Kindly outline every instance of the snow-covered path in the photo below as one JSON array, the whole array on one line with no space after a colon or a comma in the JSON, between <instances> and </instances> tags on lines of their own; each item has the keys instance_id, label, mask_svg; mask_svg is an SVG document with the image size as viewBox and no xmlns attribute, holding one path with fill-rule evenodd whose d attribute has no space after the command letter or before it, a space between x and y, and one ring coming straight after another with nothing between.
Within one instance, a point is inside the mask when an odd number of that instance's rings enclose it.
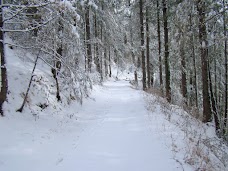
<instances>
[{"instance_id":1,"label":"snow-covered path","mask_svg":"<svg viewBox=\"0 0 228 171\"><path fill-rule=\"evenodd\" d=\"M60 126L51 119L47 121L42 121L42 117L36 121L13 125L1 136L0 149L0 170L9 171L15 169L19 171L33 170L42 171L68 171L72 170L83 171L160 171L181 170L176 162L172 158L171 150L165 144L160 137L165 135L157 133L156 125L160 124L158 120L153 120L149 121L148 116L148 112L145 107L145 103L143 99L142 91L133 89L127 81L111 81L104 84L104 88L95 91L93 95L94 100L86 100L79 112L81 116L94 116L86 120L78 118L76 122L65 123ZM12 118L9 120L5 119L1 124L12 124Z\"/></svg>"},{"instance_id":2,"label":"snow-covered path","mask_svg":"<svg viewBox=\"0 0 228 171\"><path fill-rule=\"evenodd\" d=\"M59 168L59 170L70 170L75 167L79 171L150 171L155 170L153 171L178 170L176 168L170 152L163 143L161 143L155 133L151 132L148 126L148 113L144 106L143 98L141 92L130 88L130 84L125 81L120 81L118 82L109 82L105 84L106 89L100 95L96 97L96 106L94 106L94 112L100 112L100 118L97 125L94 127L92 132L87 136L79 140L79 144L69 160L64 161Z\"/></svg>"}]
</instances>

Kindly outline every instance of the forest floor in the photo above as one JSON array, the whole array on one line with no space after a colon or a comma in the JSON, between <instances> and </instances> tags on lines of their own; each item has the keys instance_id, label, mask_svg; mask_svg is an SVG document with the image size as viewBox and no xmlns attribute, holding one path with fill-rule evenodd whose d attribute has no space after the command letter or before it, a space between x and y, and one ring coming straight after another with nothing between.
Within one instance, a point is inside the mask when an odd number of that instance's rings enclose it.
<instances>
[{"instance_id":1,"label":"forest floor","mask_svg":"<svg viewBox=\"0 0 228 171\"><path fill-rule=\"evenodd\" d=\"M182 109L177 106L168 104L160 97L146 93L137 89L129 83L129 79L135 78L133 73L118 74L118 81L113 78L106 82L101 86L94 86L89 98L85 99L82 105L75 102L68 104L65 102L57 102L55 96L55 86L52 85L53 82L50 70L44 63L40 62L35 72L36 78L33 82L27 103L23 112L21 113L16 112L23 100L23 94L26 90L28 81L30 77L34 59L32 54L25 53L7 48L8 62L9 93L7 102L4 106L5 116L0 118L0 171L68 171L72 170L83 171L172 171L183 170L187 171L196 170L228 170L228 148L215 136L213 125L206 125L193 118ZM48 102L49 106L42 110L38 105L42 102ZM114 69L112 73L118 73Z\"/></svg>"},{"instance_id":2,"label":"forest floor","mask_svg":"<svg viewBox=\"0 0 228 171\"><path fill-rule=\"evenodd\" d=\"M35 120L24 120L22 115L14 119L5 117L0 120L1 139L0 144L0 170L8 171L21 170L35 170L39 171L52 170L68 170L89 171L129 171L136 171L140 170L144 171L159 170L182 170L178 163L173 160L171 151L164 141L162 137L167 135L158 132L157 126L162 122L158 120L149 121L148 117L148 111L145 106L142 91L136 90L132 88L128 81L110 81L105 83L103 87L96 90L92 95L91 99L85 101L81 109L76 109L72 108L64 110L66 117L69 113L73 113L70 117L59 118L57 122L53 119L41 116ZM78 112L73 115L74 110Z\"/></svg>"}]
</instances>

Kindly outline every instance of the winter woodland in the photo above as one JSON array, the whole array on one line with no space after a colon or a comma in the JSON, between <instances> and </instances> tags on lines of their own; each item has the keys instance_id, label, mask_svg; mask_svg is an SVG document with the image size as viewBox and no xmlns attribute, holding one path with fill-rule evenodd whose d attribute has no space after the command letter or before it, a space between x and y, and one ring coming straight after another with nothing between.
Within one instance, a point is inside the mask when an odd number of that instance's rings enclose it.
<instances>
[{"instance_id":1,"label":"winter woodland","mask_svg":"<svg viewBox=\"0 0 228 171\"><path fill-rule=\"evenodd\" d=\"M36 156L44 163L36 166L38 170L73 170L75 166L80 170L158 170L228 170L228 67L227 42L228 0L223 0L47 0L0 0L0 89L0 137L4 139L0 141L0 170L31 170L32 164L36 159L34 150L40 148L41 152ZM156 165L156 158L151 162L155 152L158 160L172 160L166 163L162 161ZM30 155L32 162L26 166L22 166L28 159L26 155ZM69 142L73 143L78 150L73 153ZM29 146L31 151L20 157ZM169 147L166 151L160 142L164 143ZM58 147L64 148L63 152L57 152ZM86 149L94 150L94 153L87 153ZM45 158L45 150L49 150L49 155ZM50 147L44 142L56 144ZM50 159L53 165L44 162ZM35 144L39 141L44 146ZM144 161L140 156L147 156ZM16 140L20 145L14 146ZM75 159L79 163L74 165ZM141 151L136 147L142 147ZM116 146L119 142L123 143Z\"/></svg>"}]
</instances>

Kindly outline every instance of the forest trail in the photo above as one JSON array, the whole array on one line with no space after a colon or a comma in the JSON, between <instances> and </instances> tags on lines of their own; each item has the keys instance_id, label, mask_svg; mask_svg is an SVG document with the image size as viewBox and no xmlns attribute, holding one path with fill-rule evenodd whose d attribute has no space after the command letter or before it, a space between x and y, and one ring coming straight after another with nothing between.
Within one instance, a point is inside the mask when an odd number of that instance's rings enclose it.
<instances>
[{"instance_id":1,"label":"forest trail","mask_svg":"<svg viewBox=\"0 0 228 171\"><path fill-rule=\"evenodd\" d=\"M73 164L78 171L151 171L159 170L164 171L169 170L178 170L177 165L172 158L170 150L166 147L164 143L159 142L159 134L155 133L156 129L152 130L150 129L148 124L152 124L156 125L160 123L150 123L148 117L148 112L145 107L145 103L143 99L142 91L133 89L127 81L112 82L104 83L105 88L103 92L96 97L96 105L92 106L94 112L99 112L99 120L98 118L96 126L94 125L89 134L80 139L78 143L77 148L72 155L70 160L65 160L59 168L61 170L70 170Z\"/></svg>"},{"instance_id":2,"label":"forest trail","mask_svg":"<svg viewBox=\"0 0 228 171\"><path fill-rule=\"evenodd\" d=\"M162 131L158 131L157 126L162 124L160 119L149 119L144 100L142 91L133 89L128 81L107 81L104 86L95 88L90 99L86 100L81 107L72 105L63 109L61 113L52 115L46 111L46 114L40 116L36 120L29 114L19 115L15 115L9 119L5 116L0 122L0 129L3 130L1 134L0 149L0 170L8 171L12 171L16 170L21 171L52 171L69 171L73 170L82 171L161 171L182 170L177 162L173 158L172 153L163 138L167 136ZM68 117L73 111L75 115Z\"/></svg>"}]
</instances>

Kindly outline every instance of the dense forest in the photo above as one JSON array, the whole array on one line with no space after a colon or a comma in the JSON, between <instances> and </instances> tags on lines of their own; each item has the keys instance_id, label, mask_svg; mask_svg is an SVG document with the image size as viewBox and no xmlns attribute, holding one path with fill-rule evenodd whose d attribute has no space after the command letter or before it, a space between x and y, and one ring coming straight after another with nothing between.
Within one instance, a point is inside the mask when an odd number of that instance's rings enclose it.
<instances>
[{"instance_id":1,"label":"dense forest","mask_svg":"<svg viewBox=\"0 0 228 171\"><path fill-rule=\"evenodd\" d=\"M1 74L0 113L4 116L3 104L7 101L8 88L7 69L7 57L4 52L7 45L10 49L19 48L24 49L36 55L33 73L39 60L44 61L49 68L55 81L56 91L56 99L60 102L65 99L76 100L81 104L83 98L87 97L90 90L94 84L102 84L108 77L112 77L112 68L116 67L117 71L126 70L135 74L133 84L141 86L144 91L155 90L170 103L179 105L195 117L205 123L210 122L214 123L217 135L227 140L228 136L228 97L228 69L227 42L228 0L222 0L104 0L0 0L0 34ZM34 79L32 75L21 107L17 111L22 113L31 83ZM62 91L66 91L69 94L62 96Z\"/></svg>"}]
</instances>

